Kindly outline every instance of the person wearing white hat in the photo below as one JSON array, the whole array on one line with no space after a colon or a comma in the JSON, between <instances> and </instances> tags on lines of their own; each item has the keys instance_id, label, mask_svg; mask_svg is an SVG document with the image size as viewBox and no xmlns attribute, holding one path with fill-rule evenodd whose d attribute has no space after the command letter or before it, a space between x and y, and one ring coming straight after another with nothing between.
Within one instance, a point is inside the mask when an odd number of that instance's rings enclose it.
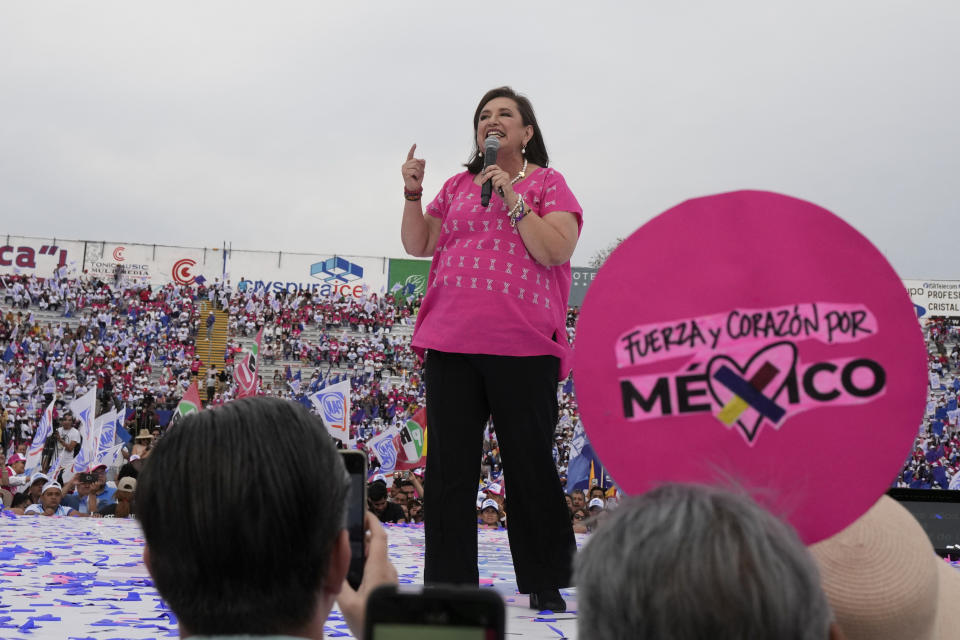
<instances>
[{"instance_id":1,"label":"person wearing white hat","mask_svg":"<svg viewBox=\"0 0 960 640\"><path fill-rule=\"evenodd\" d=\"M937 556L926 533L910 512L893 498L884 495L869 511L844 530L810 548L820 568L821 582L835 614L837 622L848 640L946 640L960 638L960 571Z\"/></svg>"},{"instance_id":2,"label":"person wearing white hat","mask_svg":"<svg viewBox=\"0 0 960 640\"><path fill-rule=\"evenodd\" d=\"M595 515L601 511L605 509L605 503L603 499L597 498L592 498L588 503L588 511L592 514L590 515Z\"/></svg>"},{"instance_id":3,"label":"person wearing white hat","mask_svg":"<svg viewBox=\"0 0 960 640\"><path fill-rule=\"evenodd\" d=\"M82 516L87 514L81 514L73 508L60 504L62 497L62 487L57 481L51 481L44 485L41 494L39 503L31 505L24 510L24 515L63 516Z\"/></svg>"},{"instance_id":4,"label":"person wearing white hat","mask_svg":"<svg viewBox=\"0 0 960 640\"><path fill-rule=\"evenodd\" d=\"M500 511L499 504L493 499L487 498L481 503L480 512L480 528L497 529L502 528L500 521Z\"/></svg>"}]
</instances>

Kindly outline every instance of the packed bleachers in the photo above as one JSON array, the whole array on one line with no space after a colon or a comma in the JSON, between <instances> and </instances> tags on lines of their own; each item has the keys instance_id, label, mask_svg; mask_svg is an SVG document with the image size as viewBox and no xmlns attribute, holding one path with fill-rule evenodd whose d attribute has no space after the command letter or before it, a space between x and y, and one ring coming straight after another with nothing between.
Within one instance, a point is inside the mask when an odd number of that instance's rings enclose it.
<instances>
[{"instance_id":1,"label":"packed bleachers","mask_svg":"<svg viewBox=\"0 0 960 640\"><path fill-rule=\"evenodd\" d=\"M424 390L410 341L419 301L383 292L356 298L333 299L308 292L293 294L233 289L229 282L153 287L138 283L106 282L89 277L49 279L7 275L0 284L0 349L3 359L0 377L4 451L11 452L31 439L40 414L55 392L60 410L95 385L101 410L126 408L128 431L163 429L192 380L196 379L203 399L217 405L236 396L234 377L235 356L261 336L260 365L261 393L291 399L337 380L351 380L352 432L362 443L392 424L403 423L424 404ZM899 487L956 488L960 485L960 430L958 426L957 395L960 390L960 333L956 324L941 319L927 322L924 329L930 354L931 387L927 415L919 431L914 451L896 482ZM570 380L559 388L561 417L557 432L555 459L560 473L566 473L579 414ZM483 469L495 481L500 468L495 429L484 442ZM575 340L577 309L568 310L568 339Z\"/></svg>"},{"instance_id":2,"label":"packed bleachers","mask_svg":"<svg viewBox=\"0 0 960 640\"><path fill-rule=\"evenodd\" d=\"M958 403L960 383L960 326L956 319L949 320L940 318L929 321L924 328L929 360L929 387L928 402L924 419L915 442L913 451L897 479L896 486L903 488L944 489L960 489L960 435Z\"/></svg>"}]
</instances>

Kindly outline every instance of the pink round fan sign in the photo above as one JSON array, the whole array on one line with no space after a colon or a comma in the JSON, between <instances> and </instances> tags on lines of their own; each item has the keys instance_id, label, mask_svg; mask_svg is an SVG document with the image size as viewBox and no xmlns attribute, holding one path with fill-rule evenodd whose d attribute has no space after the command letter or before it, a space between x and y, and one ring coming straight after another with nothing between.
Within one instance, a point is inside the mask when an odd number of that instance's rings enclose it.
<instances>
[{"instance_id":1,"label":"pink round fan sign","mask_svg":"<svg viewBox=\"0 0 960 640\"><path fill-rule=\"evenodd\" d=\"M762 503L793 524L808 545L835 534L868 510L891 484L909 454L924 411L927 385L926 351L914 310L904 285L880 252L861 234L827 210L805 201L769 192L741 191L690 200L656 217L623 242L602 267L588 290L578 323L574 363L577 396L588 437L610 474L627 493L639 494L665 482L689 482L742 487Z\"/></svg>"}]
</instances>

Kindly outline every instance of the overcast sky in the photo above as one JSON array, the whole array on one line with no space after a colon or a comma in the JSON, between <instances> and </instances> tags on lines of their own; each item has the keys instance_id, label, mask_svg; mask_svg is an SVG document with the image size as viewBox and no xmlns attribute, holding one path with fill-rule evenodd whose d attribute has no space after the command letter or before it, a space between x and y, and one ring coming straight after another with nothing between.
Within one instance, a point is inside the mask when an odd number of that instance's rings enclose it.
<instances>
[{"instance_id":1,"label":"overcast sky","mask_svg":"<svg viewBox=\"0 0 960 640\"><path fill-rule=\"evenodd\" d=\"M2 2L0 8L0 219L5 234L214 247L231 240L235 248L404 257L398 230L402 205L400 166L412 142L427 161L425 187L431 198L471 150L473 110L486 89L507 84L532 98L551 157L583 205L585 226L572 264L585 266L594 252L689 197L745 188L773 190L813 201L846 219L880 247L903 278L960 278L956 239L960 218L960 4L954 0L779 2L453 2L123 2Z\"/></svg>"}]
</instances>

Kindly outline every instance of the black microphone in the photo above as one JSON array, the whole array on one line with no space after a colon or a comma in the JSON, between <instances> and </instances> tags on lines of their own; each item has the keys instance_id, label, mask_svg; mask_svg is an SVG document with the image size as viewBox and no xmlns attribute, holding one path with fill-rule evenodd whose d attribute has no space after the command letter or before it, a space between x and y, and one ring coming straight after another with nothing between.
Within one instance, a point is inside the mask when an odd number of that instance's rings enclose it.
<instances>
[{"instance_id":1,"label":"black microphone","mask_svg":"<svg viewBox=\"0 0 960 640\"><path fill-rule=\"evenodd\" d=\"M483 168L496 164L497 154L499 147L499 140L497 136L491 135L485 139L484 148L484 163ZM492 192L492 181L488 179L483 183L481 191L481 206L488 207Z\"/></svg>"}]
</instances>

